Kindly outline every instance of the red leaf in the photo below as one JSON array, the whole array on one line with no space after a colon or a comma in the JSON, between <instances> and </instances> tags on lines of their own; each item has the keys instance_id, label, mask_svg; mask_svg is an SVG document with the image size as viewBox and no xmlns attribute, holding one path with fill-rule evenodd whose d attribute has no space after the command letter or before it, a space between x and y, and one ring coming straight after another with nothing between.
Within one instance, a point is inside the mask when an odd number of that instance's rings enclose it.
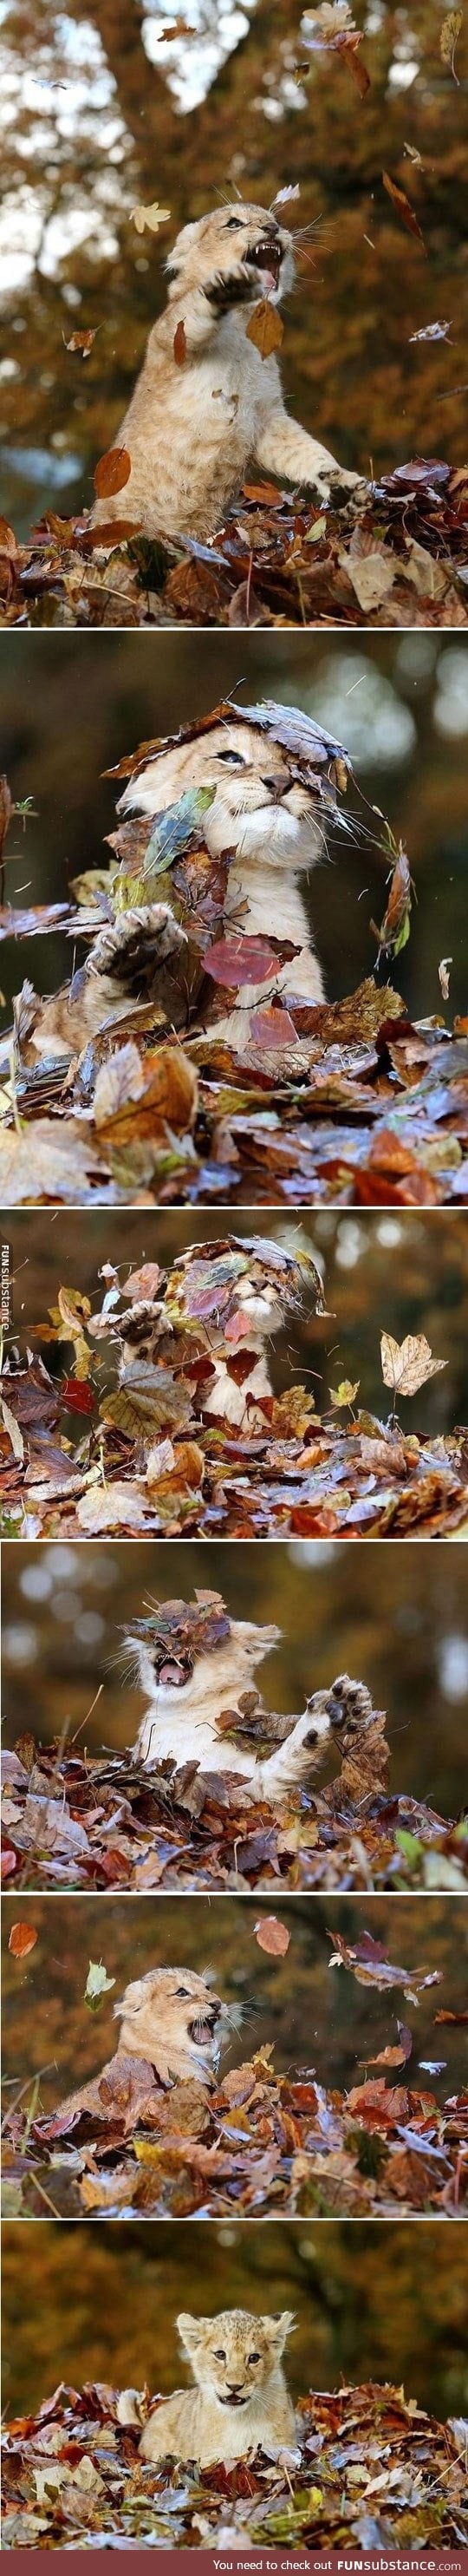
<instances>
[{"instance_id":1,"label":"red leaf","mask_svg":"<svg viewBox=\"0 0 468 2576\"><path fill-rule=\"evenodd\" d=\"M383 171L382 176L385 189L403 225L420 243L425 251L425 246L423 236L414 210L405 192L398 183L393 180L388 172Z\"/></svg>"},{"instance_id":2,"label":"red leaf","mask_svg":"<svg viewBox=\"0 0 468 2576\"><path fill-rule=\"evenodd\" d=\"M106 452L96 465L94 476L95 491L98 498L107 498L116 494L127 484L131 471L131 459L127 448L116 447Z\"/></svg>"},{"instance_id":3,"label":"red leaf","mask_svg":"<svg viewBox=\"0 0 468 2576\"><path fill-rule=\"evenodd\" d=\"M2 1882L11 1874L15 1871L17 1862L17 1855L9 1846L2 1852L1 1863L1 1876Z\"/></svg>"},{"instance_id":4,"label":"red leaf","mask_svg":"<svg viewBox=\"0 0 468 2576\"><path fill-rule=\"evenodd\" d=\"M214 981L229 987L238 987L243 984L260 984L280 972L281 961L266 941L259 937L234 937L230 940L216 943L204 955L204 967Z\"/></svg>"},{"instance_id":5,"label":"red leaf","mask_svg":"<svg viewBox=\"0 0 468 2576\"><path fill-rule=\"evenodd\" d=\"M63 1382L62 1393L62 1401L67 1408L80 1414L87 1415L93 1412L95 1408L96 1398L95 1393L87 1381L82 1381L75 1378L68 1378Z\"/></svg>"},{"instance_id":6,"label":"red leaf","mask_svg":"<svg viewBox=\"0 0 468 2576\"><path fill-rule=\"evenodd\" d=\"M12 1926L8 1943L9 1950L13 1957L20 1959L24 1957L35 1947L38 1937L38 1933L30 1924L20 1921Z\"/></svg>"}]
</instances>

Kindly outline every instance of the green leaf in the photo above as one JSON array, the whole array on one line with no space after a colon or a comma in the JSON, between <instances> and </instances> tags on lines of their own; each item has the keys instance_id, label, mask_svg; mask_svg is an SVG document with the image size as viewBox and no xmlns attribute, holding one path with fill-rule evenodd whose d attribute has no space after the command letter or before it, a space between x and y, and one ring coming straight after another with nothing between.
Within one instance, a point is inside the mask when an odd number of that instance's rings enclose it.
<instances>
[{"instance_id":1,"label":"green leaf","mask_svg":"<svg viewBox=\"0 0 468 2576\"><path fill-rule=\"evenodd\" d=\"M103 1964L90 1961L89 1971L85 1991L84 1999L90 2011L94 2013L99 2010L104 1997L115 1985L115 1978L109 1978Z\"/></svg>"},{"instance_id":2,"label":"green leaf","mask_svg":"<svg viewBox=\"0 0 468 2576\"><path fill-rule=\"evenodd\" d=\"M167 870L186 847L192 835L198 827L204 813L214 801L215 788L201 788L186 791L174 806L156 817L155 825L146 853L144 874L146 883L149 876L157 877Z\"/></svg>"},{"instance_id":3,"label":"green leaf","mask_svg":"<svg viewBox=\"0 0 468 2576\"><path fill-rule=\"evenodd\" d=\"M394 941L393 952L395 959L406 945L410 936L410 916L409 911L407 911L402 922L401 927Z\"/></svg>"}]
</instances>

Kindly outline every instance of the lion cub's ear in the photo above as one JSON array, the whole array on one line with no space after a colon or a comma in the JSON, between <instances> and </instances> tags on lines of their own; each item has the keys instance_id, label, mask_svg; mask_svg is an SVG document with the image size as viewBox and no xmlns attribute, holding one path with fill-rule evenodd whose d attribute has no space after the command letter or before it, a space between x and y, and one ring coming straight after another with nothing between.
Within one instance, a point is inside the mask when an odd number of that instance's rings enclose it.
<instances>
[{"instance_id":1,"label":"lion cub's ear","mask_svg":"<svg viewBox=\"0 0 468 2576\"><path fill-rule=\"evenodd\" d=\"M177 2319L177 2327L180 2339L189 2356L196 2351L203 2336L205 2326L208 2320L196 2319L187 2313L181 2312Z\"/></svg>"},{"instance_id":2,"label":"lion cub's ear","mask_svg":"<svg viewBox=\"0 0 468 2576\"><path fill-rule=\"evenodd\" d=\"M281 2355L285 2343L291 2331L295 2330L295 2319L294 2312L285 2311L276 2317L267 2316L262 2318L263 2328L273 2350Z\"/></svg>"}]
</instances>

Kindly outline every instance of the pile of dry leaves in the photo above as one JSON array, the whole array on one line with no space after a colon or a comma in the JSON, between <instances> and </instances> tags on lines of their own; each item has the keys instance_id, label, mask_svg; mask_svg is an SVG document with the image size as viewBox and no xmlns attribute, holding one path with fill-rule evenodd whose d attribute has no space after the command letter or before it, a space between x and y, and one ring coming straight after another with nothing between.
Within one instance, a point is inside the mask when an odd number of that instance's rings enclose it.
<instances>
[{"instance_id":1,"label":"pile of dry leaves","mask_svg":"<svg viewBox=\"0 0 468 2576\"><path fill-rule=\"evenodd\" d=\"M24 2101L6 2113L3 2167L8 2214L41 2216L43 2192L50 2210L60 2218L94 2214L125 2218L133 2213L157 2218L290 2216L403 2217L416 2213L453 2219L464 2214L468 2176L468 2100L455 2094L440 2106L432 2090L413 2085L405 2073L414 2048L412 2028L398 2020L395 2040L364 2061L363 2077L346 2092L327 2089L310 2066L282 2077L276 2073L268 2045L213 2086L194 2077L166 2088L146 2061L118 2049L97 2078L98 2105L91 2110L87 2083L51 2115L37 2111L38 2080L27 2108ZM438 1972L397 1968L374 1936L365 1931L354 1947L339 1935L329 1964L350 1970L360 1983L387 1996L399 1987L414 2007L424 1989L440 1982ZM275 1917L265 1916L257 1928L262 1948L283 1951L289 1935ZM367 2062L380 2071L368 2077Z\"/></svg>"},{"instance_id":2,"label":"pile of dry leaves","mask_svg":"<svg viewBox=\"0 0 468 2576\"><path fill-rule=\"evenodd\" d=\"M19 1738L16 1750L3 1756L4 1793L2 1878L10 1888L114 1889L242 1893L259 1888L333 1890L445 1888L463 1893L468 1873L468 1821L446 1821L423 1803L394 1793L382 1785L388 1751L382 1717L377 1714L369 1731L369 1770L366 1778L364 1742L345 1752L340 1777L320 1793L306 1789L285 1800L281 1816L253 1796L247 1813L237 1804L235 1776L226 1772L202 1776L195 1762L178 1771L167 1760L144 1770L129 1758L114 1756L106 1763L59 1746L37 1748L31 1735ZM272 1740L282 1721L261 1713L261 1735ZM255 1741L255 1713L246 1713L250 1745Z\"/></svg>"},{"instance_id":3,"label":"pile of dry leaves","mask_svg":"<svg viewBox=\"0 0 468 2576\"><path fill-rule=\"evenodd\" d=\"M205 2471L148 2466L138 2457L138 2434L120 2429L117 2418L118 2393L109 2385L88 2384L79 2392L62 2384L36 2414L12 2423L4 2444L4 2547L80 2547L107 2534L126 2544L172 2548L207 2547L220 2540L230 2545L335 2550L350 2542L362 2550L406 2551L423 2546L456 2550L468 2541L465 2489L465 2427L460 2418L441 2424L392 2386L345 2387L331 2394L310 2395L299 2401L301 2465L287 2471L259 2454L254 2465L239 2463L234 2471L218 2467Z\"/></svg>"},{"instance_id":4,"label":"pile of dry leaves","mask_svg":"<svg viewBox=\"0 0 468 2576\"><path fill-rule=\"evenodd\" d=\"M389 1419L355 1408L359 1382L346 1377L330 1394L330 1405L319 1415L309 1389L295 1385L279 1396L248 1392L259 1344L251 1346L244 1297L249 1282L279 1297L284 1316L304 1288L311 1288L318 1311L324 1307L321 1285L313 1262L302 1254L295 1260L264 1237L197 1245L166 1275L150 1262L121 1282L113 1265L106 1264L103 1308L91 1315L90 1300L78 1290L62 1289L48 1322L37 1326L35 1338L74 1350L74 1369L53 1380L43 1360L12 1346L0 1379L0 1490L3 1534L26 1538L116 1533L185 1537L440 1537L467 1530L467 1443L462 1429L436 1437L401 1429L396 1405L418 1391L446 1363L433 1357L425 1335L408 1336L400 1346L386 1331L381 1336L382 1376L394 1399ZM235 1421L210 1406L220 1363L239 1399ZM104 1354L108 1391L100 1399L99 1374ZM117 1383L108 1390L109 1346Z\"/></svg>"},{"instance_id":5,"label":"pile of dry leaves","mask_svg":"<svg viewBox=\"0 0 468 2576\"><path fill-rule=\"evenodd\" d=\"M368 488L367 500L350 495L319 506L261 479L244 486L240 501L214 539L205 545L193 540L150 542L137 534L125 518L125 492L122 496L122 519L91 529L88 517L65 521L50 510L26 544L19 544L7 521L0 521L0 604L4 626L125 627L157 626L234 627L464 628L468 621L466 547L468 468L452 468L444 460L415 458Z\"/></svg>"}]
</instances>

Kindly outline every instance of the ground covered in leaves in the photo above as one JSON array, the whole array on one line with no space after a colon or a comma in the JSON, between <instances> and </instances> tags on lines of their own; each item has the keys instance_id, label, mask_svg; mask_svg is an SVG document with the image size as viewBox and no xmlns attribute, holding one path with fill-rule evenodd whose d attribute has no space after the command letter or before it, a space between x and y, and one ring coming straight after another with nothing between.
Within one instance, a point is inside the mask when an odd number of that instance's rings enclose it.
<instances>
[{"instance_id":1,"label":"ground covered in leaves","mask_svg":"<svg viewBox=\"0 0 468 2576\"><path fill-rule=\"evenodd\" d=\"M10 1889L111 1889L241 1893L263 1888L303 1890L440 1889L463 1893L468 1875L468 1820L446 1821L424 1804L375 1787L362 1795L363 1752L356 1755L354 1798L342 1777L321 1793L304 1790L283 1801L281 1814L253 1797L247 1811L236 1802L236 1779L225 1772L203 1778L194 1762L176 1773L167 1762L153 1765L150 1772L117 1755L104 1764L59 1746L36 1749L32 1737L22 1737L15 1753L4 1754L3 1879Z\"/></svg>"},{"instance_id":2,"label":"ground covered in leaves","mask_svg":"<svg viewBox=\"0 0 468 2576\"><path fill-rule=\"evenodd\" d=\"M159 626L229 627L462 628L468 624L467 564L468 468L453 469L442 459L415 459L369 487L367 500L350 495L320 507L259 477L245 486L238 506L209 545L191 541L151 543L134 532L126 519L123 491L121 521L92 529L87 518L64 521L51 510L26 543L20 545L6 521L0 522L0 605L4 626L124 627Z\"/></svg>"},{"instance_id":3,"label":"ground covered in leaves","mask_svg":"<svg viewBox=\"0 0 468 2576\"><path fill-rule=\"evenodd\" d=\"M193 2077L166 2089L146 2062L119 2049L98 2076L99 2111L90 2111L85 2083L81 2098L45 2117L24 2103L6 2114L3 2168L6 2215L41 2217L45 2203L57 2217L146 2215L154 2218L291 2216L404 2218L416 2214L452 2220L465 2214L468 2171L468 2098L454 2095L440 2106L431 2087L413 2086L405 2071L413 2049L412 2029L398 2021L395 2040L370 2061L385 2073L366 2074L344 2094L320 2084L309 2067L283 2077L275 2072L270 2045L225 2076L215 2090ZM364 1934L355 1953L340 1941L338 1961L384 1992L399 1982L411 2002L417 2004L420 1986L437 1983L437 1976L394 1969L370 1934Z\"/></svg>"},{"instance_id":4,"label":"ground covered in leaves","mask_svg":"<svg viewBox=\"0 0 468 2576\"><path fill-rule=\"evenodd\" d=\"M101 2382L76 2391L62 2384L36 2415L15 2421L6 2435L4 2453L4 2548L90 2546L105 2533L149 2547L209 2547L212 2543L335 2550L349 2542L360 2548L405 2551L424 2546L454 2549L468 2542L465 2478L466 2427L458 2418L442 2424L393 2387L370 2384L300 2399L297 2422L302 2464L282 2468L259 2453L253 2465L241 2462L236 2469L197 2470L148 2466L138 2457L138 2433L121 2429L117 2420L117 2391Z\"/></svg>"}]
</instances>

